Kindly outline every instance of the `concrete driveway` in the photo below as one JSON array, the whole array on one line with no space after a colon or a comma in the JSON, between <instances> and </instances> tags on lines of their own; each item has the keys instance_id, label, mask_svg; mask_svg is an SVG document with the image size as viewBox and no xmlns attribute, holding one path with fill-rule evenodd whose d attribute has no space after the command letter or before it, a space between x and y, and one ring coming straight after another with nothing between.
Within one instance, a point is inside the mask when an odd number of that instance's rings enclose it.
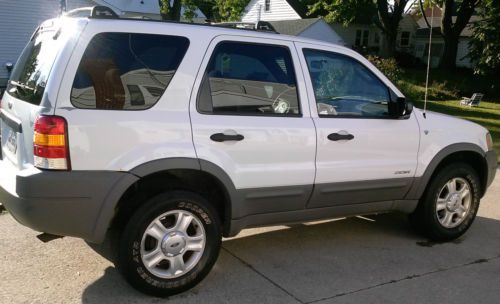
<instances>
[{"instance_id":1,"label":"concrete driveway","mask_svg":"<svg viewBox=\"0 0 500 304\"><path fill-rule=\"evenodd\" d=\"M478 217L467 234L455 242L443 244L432 244L411 231L404 215L395 214L372 216L368 219L356 218L299 225L247 230L237 237L225 240L218 262L208 277L193 290L167 300L148 297L137 292L128 286L109 262L98 255L81 240L70 238L59 239L45 244L34 238L38 234L18 224L7 214L0 215L0 303L234 303L497 303L500 299L500 171L496 180L483 200Z\"/></svg>"}]
</instances>

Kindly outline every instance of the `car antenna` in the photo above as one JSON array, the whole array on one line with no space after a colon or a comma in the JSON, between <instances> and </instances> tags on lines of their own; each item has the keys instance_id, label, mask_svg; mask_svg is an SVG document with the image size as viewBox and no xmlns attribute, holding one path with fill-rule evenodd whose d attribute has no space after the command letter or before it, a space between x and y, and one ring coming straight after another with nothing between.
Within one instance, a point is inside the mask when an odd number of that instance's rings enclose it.
<instances>
[{"instance_id":1,"label":"car antenna","mask_svg":"<svg viewBox=\"0 0 500 304\"><path fill-rule=\"evenodd\" d=\"M419 0L421 12L430 30L429 32L428 55L427 61L426 80L425 89L424 102L423 117L426 118L426 114L428 97L428 87L430 68L431 51L432 41L433 24L434 14L434 6L431 0L429 2L431 5L431 20L430 25L428 22L423 7L422 0Z\"/></svg>"}]
</instances>

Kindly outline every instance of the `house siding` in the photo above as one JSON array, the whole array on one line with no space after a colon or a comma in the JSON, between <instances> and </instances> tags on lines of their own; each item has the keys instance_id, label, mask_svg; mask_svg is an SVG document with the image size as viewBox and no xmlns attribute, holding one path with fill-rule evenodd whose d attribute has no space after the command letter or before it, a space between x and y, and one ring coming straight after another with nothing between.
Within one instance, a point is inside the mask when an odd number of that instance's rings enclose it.
<instances>
[{"instance_id":1,"label":"house siding","mask_svg":"<svg viewBox=\"0 0 500 304\"><path fill-rule=\"evenodd\" d=\"M470 39L468 38L462 37L464 38L460 38L457 51L457 57L456 62L457 66L462 67L472 68L474 66L473 65L471 61L467 56L469 53L469 45Z\"/></svg>"},{"instance_id":2,"label":"house siding","mask_svg":"<svg viewBox=\"0 0 500 304\"><path fill-rule=\"evenodd\" d=\"M308 38L324 41L335 44L341 45L345 44L342 38L323 20L319 20L299 34L298 36Z\"/></svg>"},{"instance_id":3,"label":"house siding","mask_svg":"<svg viewBox=\"0 0 500 304\"><path fill-rule=\"evenodd\" d=\"M295 11L287 2L286 0L270 0L270 9L267 13L264 9L265 4L265 0L251 0L249 4L246 7L242 19L243 22L255 22L259 20L259 9L260 11L260 21L270 21L293 20L302 19Z\"/></svg>"},{"instance_id":4,"label":"house siding","mask_svg":"<svg viewBox=\"0 0 500 304\"><path fill-rule=\"evenodd\" d=\"M16 62L25 45L38 25L45 20L58 16L60 12L60 0L39 0L35 1L21 0L0 0L0 87L4 87L9 76L5 66L6 62ZM91 1L79 0L67 0L67 9L85 6L92 6Z\"/></svg>"},{"instance_id":5,"label":"house siding","mask_svg":"<svg viewBox=\"0 0 500 304\"><path fill-rule=\"evenodd\" d=\"M382 36L381 31L376 27L371 25L357 24L350 24L347 28L341 24L336 23L331 25L333 29L344 41L346 46L351 47L355 47L356 35L357 30L363 30L361 31L367 30L369 31L368 42L368 48L381 48ZM379 39L377 43L376 39L376 34L378 34Z\"/></svg>"}]
</instances>

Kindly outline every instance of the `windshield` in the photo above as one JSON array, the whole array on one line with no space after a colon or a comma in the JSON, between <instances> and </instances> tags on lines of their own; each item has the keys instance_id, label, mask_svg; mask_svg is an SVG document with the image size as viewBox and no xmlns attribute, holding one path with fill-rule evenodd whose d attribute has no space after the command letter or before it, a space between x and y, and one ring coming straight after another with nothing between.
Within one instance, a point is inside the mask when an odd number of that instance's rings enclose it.
<instances>
[{"instance_id":1,"label":"windshield","mask_svg":"<svg viewBox=\"0 0 500 304\"><path fill-rule=\"evenodd\" d=\"M41 101L51 69L57 55L57 46L56 44L57 36L54 31L48 31L40 32L39 30L29 42L23 51L16 64L12 73L11 79L7 87L7 92L12 96L35 105L39 105Z\"/></svg>"}]
</instances>

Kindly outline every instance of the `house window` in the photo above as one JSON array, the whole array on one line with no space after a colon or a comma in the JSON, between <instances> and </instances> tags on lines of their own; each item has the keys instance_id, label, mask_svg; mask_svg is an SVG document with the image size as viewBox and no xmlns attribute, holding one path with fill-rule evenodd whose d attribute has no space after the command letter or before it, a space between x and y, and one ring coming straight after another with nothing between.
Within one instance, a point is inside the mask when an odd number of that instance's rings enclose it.
<instances>
[{"instance_id":1,"label":"house window","mask_svg":"<svg viewBox=\"0 0 500 304\"><path fill-rule=\"evenodd\" d=\"M362 46L368 46L369 32L369 30L358 30L356 31L355 46L361 47Z\"/></svg>"},{"instance_id":2,"label":"house window","mask_svg":"<svg viewBox=\"0 0 500 304\"><path fill-rule=\"evenodd\" d=\"M406 31L404 31L401 33L400 46L409 46L410 38L410 32Z\"/></svg>"},{"instance_id":3,"label":"house window","mask_svg":"<svg viewBox=\"0 0 500 304\"><path fill-rule=\"evenodd\" d=\"M380 41L380 34L377 32L375 32L374 35L374 44L379 45Z\"/></svg>"},{"instance_id":4,"label":"house window","mask_svg":"<svg viewBox=\"0 0 500 304\"><path fill-rule=\"evenodd\" d=\"M360 30L356 30L355 46L361 46L361 41L362 31Z\"/></svg>"},{"instance_id":5,"label":"house window","mask_svg":"<svg viewBox=\"0 0 500 304\"><path fill-rule=\"evenodd\" d=\"M270 4L271 0L265 0L265 10L266 12L270 11Z\"/></svg>"},{"instance_id":6,"label":"house window","mask_svg":"<svg viewBox=\"0 0 500 304\"><path fill-rule=\"evenodd\" d=\"M368 30L364 30L363 33L363 43L362 41L363 46L368 46L369 32Z\"/></svg>"}]
</instances>

